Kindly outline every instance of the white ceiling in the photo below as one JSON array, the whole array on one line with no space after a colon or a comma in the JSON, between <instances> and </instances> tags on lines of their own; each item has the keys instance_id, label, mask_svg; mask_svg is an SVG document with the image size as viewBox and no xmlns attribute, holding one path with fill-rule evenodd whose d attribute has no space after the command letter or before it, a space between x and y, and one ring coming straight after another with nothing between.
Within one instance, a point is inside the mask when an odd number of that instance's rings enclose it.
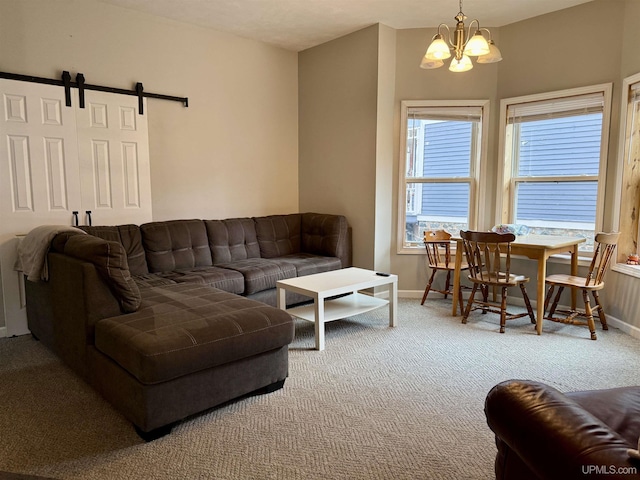
<instances>
[{"instance_id":1,"label":"white ceiling","mask_svg":"<svg viewBox=\"0 0 640 480\"><path fill-rule=\"evenodd\" d=\"M455 25L453 18L459 11L459 0L99 0L107 3L241 36L275 45L289 50L298 51L317 45L376 23L381 23L396 29L434 27L441 23L446 23L451 27ZM498 27L547 13L571 7L592 0L464 0L462 11L471 19L477 18L482 26Z\"/></svg>"}]
</instances>

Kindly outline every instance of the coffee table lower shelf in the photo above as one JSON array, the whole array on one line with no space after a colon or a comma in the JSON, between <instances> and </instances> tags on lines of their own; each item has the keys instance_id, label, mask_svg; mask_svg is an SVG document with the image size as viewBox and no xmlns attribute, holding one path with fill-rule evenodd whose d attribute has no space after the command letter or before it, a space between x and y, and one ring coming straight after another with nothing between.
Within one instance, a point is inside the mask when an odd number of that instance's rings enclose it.
<instances>
[{"instance_id":1,"label":"coffee table lower shelf","mask_svg":"<svg viewBox=\"0 0 640 480\"><path fill-rule=\"evenodd\" d=\"M388 305L389 301L364 294L359 293L355 293L350 295L339 298L324 300L324 323L368 312L375 309ZM311 322L315 322L315 308L314 303L285 310L292 315Z\"/></svg>"}]
</instances>

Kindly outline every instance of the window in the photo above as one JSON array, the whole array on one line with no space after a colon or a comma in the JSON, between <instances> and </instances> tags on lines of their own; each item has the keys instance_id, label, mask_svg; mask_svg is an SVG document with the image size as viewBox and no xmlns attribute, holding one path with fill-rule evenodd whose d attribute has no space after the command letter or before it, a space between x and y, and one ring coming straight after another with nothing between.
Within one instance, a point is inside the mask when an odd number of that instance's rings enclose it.
<instances>
[{"instance_id":1,"label":"window","mask_svg":"<svg viewBox=\"0 0 640 480\"><path fill-rule=\"evenodd\" d=\"M588 241L580 247L587 251L592 249L595 232L601 228L604 193L611 88L609 84L594 87L501 100L503 127L501 144L503 149L503 195L498 197L500 223L526 224L535 234L584 236Z\"/></svg>"},{"instance_id":2,"label":"window","mask_svg":"<svg viewBox=\"0 0 640 480\"><path fill-rule=\"evenodd\" d=\"M424 231L430 229L443 229L457 235L460 229L475 228L478 190L478 174L480 159L485 149L483 130L487 126L488 101L447 102L403 101L402 106L402 118L399 202L398 252L415 253L417 248L424 250L422 240Z\"/></svg>"}]
</instances>

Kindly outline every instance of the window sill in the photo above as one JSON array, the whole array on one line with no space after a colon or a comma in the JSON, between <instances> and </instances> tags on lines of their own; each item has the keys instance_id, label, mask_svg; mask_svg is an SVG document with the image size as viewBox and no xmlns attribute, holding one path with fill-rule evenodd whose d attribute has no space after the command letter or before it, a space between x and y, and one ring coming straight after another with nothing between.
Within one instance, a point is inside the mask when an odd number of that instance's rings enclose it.
<instances>
[{"instance_id":1,"label":"window sill","mask_svg":"<svg viewBox=\"0 0 640 480\"><path fill-rule=\"evenodd\" d=\"M640 278L640 265L630 265L623 263L617 263L612 266L612 270L622 274L638 278Z\"/></svg>"}]
</instances>

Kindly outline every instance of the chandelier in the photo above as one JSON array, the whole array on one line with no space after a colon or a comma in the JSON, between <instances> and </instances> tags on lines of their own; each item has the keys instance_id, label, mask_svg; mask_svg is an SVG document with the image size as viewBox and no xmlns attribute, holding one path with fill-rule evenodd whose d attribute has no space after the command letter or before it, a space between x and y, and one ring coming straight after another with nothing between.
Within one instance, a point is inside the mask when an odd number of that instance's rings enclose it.
<instances>
[{"instance_id":1,"label":"chandelier","mask_svg":"<svg viewBox=\"0 0 640 480\"><path fill-rule=\"evenodd\" d=\"M454 55L448 69L453 72L463 72L472 69L473 65L469 57L477 56L477 63L494 63L503 60L500 51L492 40L490 31L486 28L481 28L477 19L471 21L466 31L464 21L467 17L462 13L462 0L459 1L460 12L453 18L458 22L453 33L445 23L438 25L438 32L433 38L421 62L420 67L426 69L435 69L444 65L444 61ZM476 23L475 33L471 36L471 27ZM447 30L445 37L441 31L443 27ZM487 32L489 40L484 37L483 31Z\"/></svg>"}]
</instances>

